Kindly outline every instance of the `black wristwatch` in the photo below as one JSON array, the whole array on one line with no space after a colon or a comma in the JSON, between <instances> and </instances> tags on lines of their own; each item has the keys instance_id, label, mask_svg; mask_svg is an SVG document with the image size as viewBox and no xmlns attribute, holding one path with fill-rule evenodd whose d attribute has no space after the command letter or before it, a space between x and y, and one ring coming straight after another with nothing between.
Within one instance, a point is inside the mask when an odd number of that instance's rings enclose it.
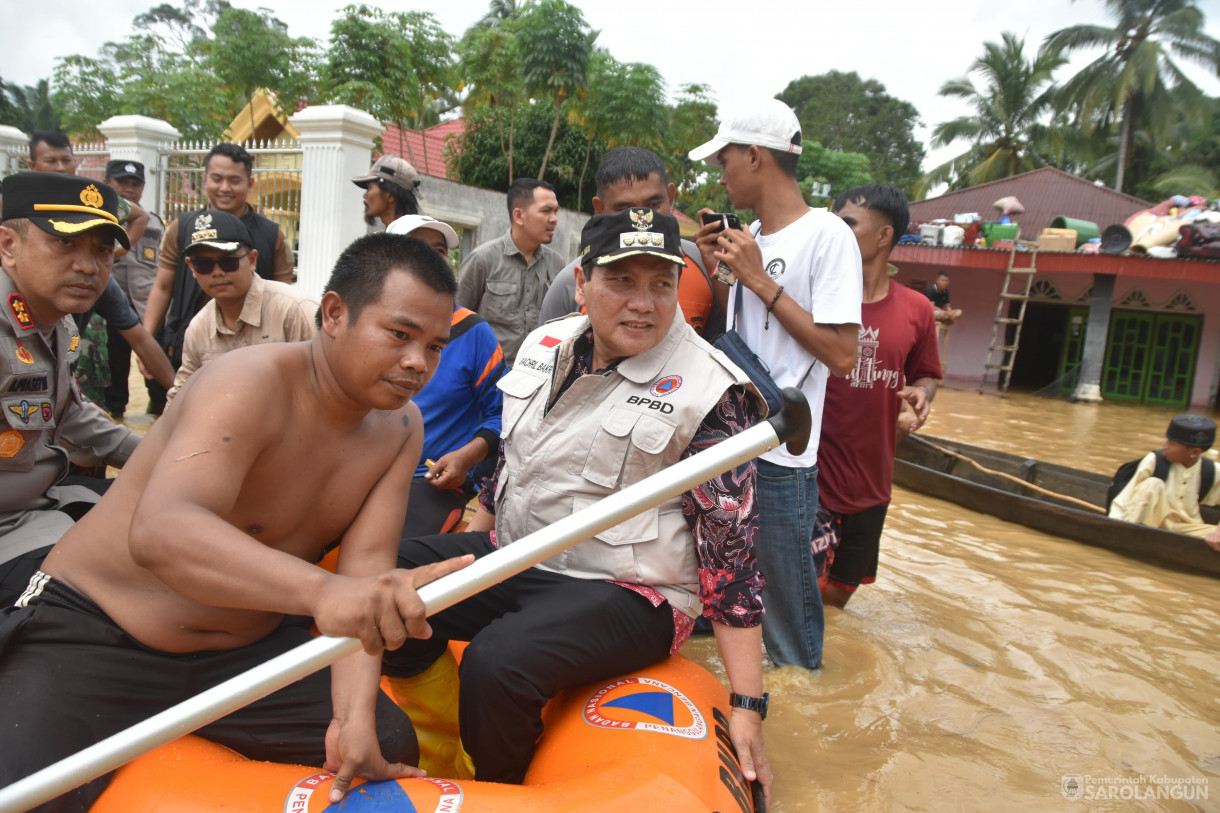
<instances>
[{"instance_id":1,"label":"black wristwatch","mask_svg":"<svg viewBox=\"0 0 1220 813\"><path fill-rule=\"evenodd\" d=\"M765 693L760 697L755 697L731 693L730 696L730 703L731 707L754 711L760 714L761 719L765 720L767 716L769 704L769 693Z\"/></svg>"}]
</instances>

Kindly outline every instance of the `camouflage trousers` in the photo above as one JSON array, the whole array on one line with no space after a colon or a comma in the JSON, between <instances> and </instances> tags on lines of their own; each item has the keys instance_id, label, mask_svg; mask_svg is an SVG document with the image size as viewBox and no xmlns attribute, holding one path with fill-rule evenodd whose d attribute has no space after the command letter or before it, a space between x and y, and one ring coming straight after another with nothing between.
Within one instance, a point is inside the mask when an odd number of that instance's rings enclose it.
<instances>
[{"instance_id":1,"label":"camouflage trousers","mask_svg":"<svg viewBox=\"0 0 1220 813\"><path fill-rule=\"evenodd\" d=\"M83 394L90 400L99 405L104 405L104 393L110 382L109 356L107 334L107 324L101 316L94 314L81 334L80 352L77 363L76 378Z\"/></svg>"}]
</instances>

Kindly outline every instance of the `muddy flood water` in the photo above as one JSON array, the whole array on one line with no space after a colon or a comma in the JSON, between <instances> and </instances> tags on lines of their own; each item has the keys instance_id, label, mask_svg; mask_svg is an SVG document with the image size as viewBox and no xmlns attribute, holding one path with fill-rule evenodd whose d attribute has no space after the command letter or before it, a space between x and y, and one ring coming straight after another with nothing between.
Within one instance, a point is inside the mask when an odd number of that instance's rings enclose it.
<instances>
[{"instance_id":1,"label":"muddy flood water","mask_svg":"<svg viewBox=\"0 0 1220 813\"><path fill-rule=\"evenodd\" d=\"M1043 534L896 488L883 539L877 584L862 588L844 611L828 608L824 669L813 675L792 667L767 673L772 710L764 728L776 777L773 811L1220 811L1220 581L1163 570L1095 548ZM1120 464L1160 446L1171 412L1107 404L1092 406L1019 396L1003 399L962 390L942 390L923 432L1109 474ZM720 666L711 641L694 638L683 653L717 671ZM1073 778L1083 798L1069 801L1060 788Z\"/></svg>"},{"instance_id":2,"label":"muddy flood water","mask_svg":"<svg viewBox=\"0 0 1220 813\"><path fill-rule=\"evenodd\" d=\"M828 609L824 668L816 675L794 668L767 671L772 710L764 728L775 775L774 813L917 811L1220 811L1220 581L1170 572L895 488L883 541L878 582L861 590L844 611ZM924 433L1105 473L1159 445L1172 412L1109 404L1090 406L1016 395L1005 400L964 390L941 390ZM723 670L710 638L695 638L682 651L723 677ZM134 376L127 425L143 433L152 422L143 412L143 388ZM1073 776L1084 799L1068 801L1060 787Z\"/></svg>"}]
</instances>

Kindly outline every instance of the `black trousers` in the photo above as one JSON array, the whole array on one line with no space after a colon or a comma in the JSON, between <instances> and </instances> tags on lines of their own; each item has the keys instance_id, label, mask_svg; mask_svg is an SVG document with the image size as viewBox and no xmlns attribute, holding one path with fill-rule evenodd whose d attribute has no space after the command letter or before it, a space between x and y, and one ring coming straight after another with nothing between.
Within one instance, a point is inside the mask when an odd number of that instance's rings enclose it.
<instances>
[{"instance_id":1,"label":"black trousers","mask_svg":"<svg viewBox=\"0 0 1220 813\"><path fill-rule=\"evenodd\" d=\"M607 582L586 580L532 568L429 618L434 637L426 640L409 640L399 650L385 653L382 670L388 675L409 676L423 671L440 656L450 640L470 641L460 664L460 731L464 747L474 760L477 781L522 782L542 729L542 710L548 700L562 690L647 667L668 656L674 634L672 609L667 601L656 607L637 593ZM408 540L400 546L399 566L409 568L467 553L483 556L494 550L486 533L462 533Z\"/></svg>"},{"instance_id":2,"label":"black trousers","mask_svg":"<svg viewBox=\"0 0 1220 813\"><path fill-rule=\"evenodd\" d=\"M465 488L457 490L441 490L436 488L427 480L418 475L412 481L408 503L408 509L401 538L403 540L448 532L461 520L465 507L474 496L474 492Z\"/></svg>"},{"instance_id":3,"label":"black trousers","mask_svg":"<svg viewBox=\"0 0 1220 813\"><path fill-rule=\"evenodd\" d=\"M110 382L104 393L104 406L108 412L122 414L125 410L130 397L129 382L132 349L119 331L108 325L107 330L108 360L110 371ZM163 408L167 392L157 381L145 378L145 385L149 395L151 406L158 409Z\"/></svg>"},{"instance_id":4,"label":"black trousers","mask_svg":"<svg viewBox=\"0 0 1220 813\"><path fill-rule=\"evenodd\" d=\"M85 597L53 581L26 607L6 609L0 617L0 788L7 785L299 645L312 640L307 619L289 619L264 639L238 649L176 654L150 649L130 637ZM332 718L329 669L323 669L199 730L198 734L253 759L321 766L325 760L324 737ZM386 759L417 765L419 752L414 731L406 715L385 694L380 694L376 708L378 736ZM86 811L109 784L109 774L36 809L40 811Z\"/></svg>"}]
</instances>

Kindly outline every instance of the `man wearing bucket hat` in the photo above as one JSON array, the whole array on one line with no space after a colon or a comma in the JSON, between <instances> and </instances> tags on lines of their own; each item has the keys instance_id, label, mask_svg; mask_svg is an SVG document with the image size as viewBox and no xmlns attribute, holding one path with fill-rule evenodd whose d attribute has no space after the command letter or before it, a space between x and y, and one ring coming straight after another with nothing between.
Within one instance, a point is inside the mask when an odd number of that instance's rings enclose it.
<instances>
[{"instance_id":1,"label":"man wearing bucket hat","mask_svg":"<svg viewBox=\"0 0 1220 813\"><path fill-rule=\"evenodd\" d=\"M1182 413L1172 419L1166 432L1166 440L1161 450L1149 453L1139 460L1134 473L1113 499L1109 511L1110 517L1202 537L1209 545L1220 552L1220 528L1203 523L1199 505L1220 505L1220 484L1215 462L1204 454L1215 443L1216 423L1208 417Z\"/></svg>"},{"instance_id":2,"label":"man wearing bucket hat","mask_svg":"<svg viewBox=\"0 0 1220 813\"><path fill-rule=\"evenodd\" d=\"M399 156L387 154L378 158L367 172L351 179L353 183L365 190L363 198L365 209L365 220L370 226L380 221L386 228L395 220L404 216L417 214L419 210L418 200L423 194L418 191L421 181L418 173L411 164Z\"/></svg>"},{"instance_id":3,"label":"man wearing bucket hat","mask_svg":"<svg viewBox=\"0 0 1220 813\"><path fill-rule=\"evenodd\" d=\"M129 246L127 235L118 224L118 199L113 190L88 179L53 173L21 173L7 177L0 188L4 204L0 219L0 300L5 313L0 319L0 498L0 604L10 604L62 534L97 501L102 483L66 478L70 457L76 463L122 465L134 450L140 438L125 427L111 423L101 411L83 402L72 373L80 351L79 331L68 315L90 309L109 280L115 245Z\"/></svg>"},{"instance_id":4,"label":"man wearing bucket hat","mask_svg":"<svg viewBox=\"0 0 1220 813\"><path fill-rule=\"evenodd\" d=\"M457 524L480 482L492 472L501 424L502 397L496 385L506 371L501 347L489 325L476 312L454 305L449 341L428 384L413 400L420 409L426 427L423 451L412 483L403 538L445 532ZM390 223L387 233L408 235L424 241L447 260L450 251L458 245L458 234L447 224L424 215L407 215Z\"/></svg>"},{"instance_id":5,"label":"man wearing bucket hat","mask_svg":"<svg viewBox=\"0 0 1220 813\"><path fill-rule=\"evenodd\" d=\"M770 777L760 726L767 709L761 662L762 577L755 566L754 541L758 525L753 462L747 462L430 618L433 639L409 642L384 658L383 671L393 679L420 674L445 653L448 640L470 641L462 658L459 713L463 746L472 757L477 780L521 783L542 730L542 707L558 691L650 665L678 650L701 614L711 618L733 692L729 731L747 780L759 779L769 795ZM471 532L405 540L400 547L399 567L413 567L457 554L486 555L747 427L756 418L755 391L745 374L693 332L677 308L678 270L684 262L676 218L645 207L591 217L582 233L577 298L588 314L546 324L527 335L512 370L498 384L504 396L503 427L496 471L483 490Z\"/></svg>"},{"instance_id":6,"label":"man wearing bucket hat","mask_svg":"<svg viewBox=\"0 0 1220 813\"><path fill-rule=\"evenodd\" d=\"M778 665L799 665L812 670L821 665L824 621L812 541L821 535L817 523L817 451L827 377L848 375L855 367L862 298L862 265L858 245L850 228L837 215L811 208L802 196L795 174L801 149L801 127L793 111L778 99L762 98L726 115L715 138L690 152L691 160L705 160L719 168L726 195L737 209L752 209L758 219L747 229L718 229L715 223L703 226L695 237L709 269L723 262L736 276L727 321L769 368L776 385L801 387L811 407L813 426L806 452L795 456L782 446L759 457L757 464L762 519L759 548L760 568L767 578L766 601L768 612L763 634L769 656Z\"/></svg>"},{"instance_id":7,"label":"man wearing bucket hat","mask_svg":"<svg viewBox=\"0 0 1220 813\"><path fill-rule=\"evenodd\" d=\"M167 397L167 403L172 400L190 378L200 367L223 354L242 347L275 342L307 341L314 336L317 303L293 286L272 280L264 280L255 272L257 253L243 222L231 214L217 210L206 210L197 216L192 226L191 241L184 250L187 265L199 286L212 300L192 319L185 334L181 363Z\"/></svg>"}]
</instances>

